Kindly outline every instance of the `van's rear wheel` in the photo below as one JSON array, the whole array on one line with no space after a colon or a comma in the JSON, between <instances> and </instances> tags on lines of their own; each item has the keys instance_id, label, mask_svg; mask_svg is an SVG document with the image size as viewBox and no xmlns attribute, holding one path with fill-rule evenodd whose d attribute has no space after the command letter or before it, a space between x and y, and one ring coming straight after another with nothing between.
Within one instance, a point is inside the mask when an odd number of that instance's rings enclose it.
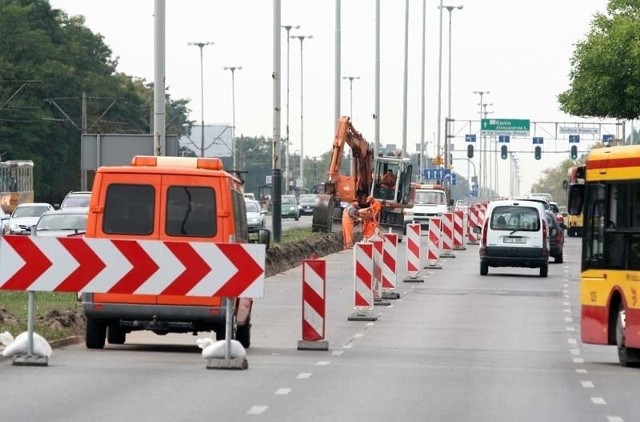
<instances>
[{"instance_id":1,"label":"van's rear wheel","mask_svg":"<svg viewBox=\"0 0 640 422\"><path fill-rule=\"evenodd\" d=\"M540 277L547 277L548 273L548 264L544 263L546 264L541 265L540 270Z\"/></svg>"},{"instance_id":2,"label":"van's rear wheel","mask_svg":"<svg viewBox=\"0 0 640 422\"><path fill-rule=\"evenodd\" d=\"M488 263L482 262L480 264L480 275L485 276L488 274Z\"/></svg>"},{"instance_id":3,"label":"van's rear wheel","mask_svg":"<svg viewBox=\"0 0 640 422\"><path fill-rule=\"evenodd\" d=\"M103 349L105 345L106 331L106 326L102 320L98 320L90 318L87 318L86 324L86 328L85 339L86 347L90 349Z\"/></svg>"},{"instance_id":4,"label":"van's rear wheel","mask_svg":"<svg viewBox=\"0 0 640 422\"><path fill-rule=\"evenodd\" d=\"M107 328L107 339L109 344L124 344L126 340L126 330L119 326L111 325Z\"/></svg>"}]
</instances>

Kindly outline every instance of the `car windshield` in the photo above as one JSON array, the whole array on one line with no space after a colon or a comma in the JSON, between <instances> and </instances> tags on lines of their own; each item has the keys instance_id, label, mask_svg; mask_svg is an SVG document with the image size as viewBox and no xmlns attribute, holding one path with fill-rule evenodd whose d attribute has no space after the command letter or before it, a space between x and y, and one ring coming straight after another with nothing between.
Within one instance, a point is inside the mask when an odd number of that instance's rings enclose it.
<instances>
[{"instance_id":1,"label":"car windshield","mask_svg":"<svg viewBox=\"0 0 640 422\"><path fill-rule=\"evenodd\" d=\"M255 202L246 202L246 211L252 213L259 213L260 211L258 204Z\"/></svg>"},{"instance_id":2,"label":"car windshield","mask_svg":"<svg viewBox=\"0 0 640 422\"><path fill-rule=\"evenodd\" d=\"M445 196L444 192L422 192L418 191L415 195L415 203L422 204L436 204L440 205L445 204Z\"/></svg>"},{"instance_id":3,"label":"car windshield","mask_svg":"<svg viewBox=\"0 0 640 422\"><path fill-rule=\"evenodd\" d=\"M74 196L69 196L65 199L61 205L61 209L62 208L89 207L90 199L90 195L72 195Z\"/></svg>"},{"instance_id":4,"label":"car windshield","mask_svg":"<svg viewBox=\"0 0 640 422\"><path fill-rule=\"evenodd\" d=\"M291 196L287 197L288 196L282 196L282 203L291 204L295 204L296 202L296 201L295 197Z\"/></svg>"},{"instance_id":5,"label":"car windshield","mask_svg":"<svg viewBox=\"0 0 640 422\"><path fill-rule=\"evenodd\" d=\"M13 218L32 217L39 217L45 212L49 210L48 206L40 205L35 206L29 206L17 207L14 211L12 215Z\"/></svg>"},{"instance_id":6,"label":"car windshield","mask_svg":"<svg viewBox=\"0 0 640 422\"><path fill-rule=\"evenodd\" d=\"M85 231L87 223L87 214L64 214L51 213L42 216L37 225L36 230L40 231L51 230L70 230Z\"/></svg>"},{"instance_id":7,"label":"car windshield","mask_svg":"<svg viewBox=\"0 0 640 422\"><path fill-rule=\"evenodd\" d=\"M316 198L316 195L314 194L305 194L300 196L300 203L306 203L315 202Z\"/></svg>"}]
</instances>

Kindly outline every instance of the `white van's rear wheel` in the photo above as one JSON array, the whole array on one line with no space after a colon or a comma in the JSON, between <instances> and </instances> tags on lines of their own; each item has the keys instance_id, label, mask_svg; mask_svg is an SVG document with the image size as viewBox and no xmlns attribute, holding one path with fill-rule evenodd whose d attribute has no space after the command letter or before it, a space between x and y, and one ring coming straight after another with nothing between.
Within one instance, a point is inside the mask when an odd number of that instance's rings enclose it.
<instances>
[{"instance_id":1,"label":"white van's rear wheel","mask_svg":"<svg viewBox=\"0 0 640 422\"><path fill-rule=\"evenodd\" d=\"M488 263L482 262L480 264L480 275L485 276L488 274Z\"/></svg>"},{"instance_id":2,"label":"white van's rear wheel","mask_svg":"<svg viewBox=\"0 0 640 422\"><path fill-rule=\"evenodd\" d=\"M547 277L548 273L548 264L544 263L546 264L541 265L540 270L540 277Z\"/></svg>"}]
</instances>

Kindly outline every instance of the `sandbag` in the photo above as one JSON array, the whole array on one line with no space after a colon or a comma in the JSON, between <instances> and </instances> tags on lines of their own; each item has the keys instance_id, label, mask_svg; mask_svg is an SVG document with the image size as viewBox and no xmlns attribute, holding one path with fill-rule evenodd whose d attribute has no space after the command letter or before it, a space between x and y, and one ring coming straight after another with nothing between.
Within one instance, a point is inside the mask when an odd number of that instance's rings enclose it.
<instances>
[{"instance_id":1,"label":"sandbag","mask_svg":"<svg viewBox=\"0 0 640 422\"><path fill-rule=\"evenodd\" d=\"M6 331L0 334L0 341L6 346L2 352L2 356L7 357L15 355L26 355L28 352L28 332L22 332L14 339L10 333ZM33 335L33 355L49 357L52 353L52 348L45 338L34 332Z\"/></svg>"}]
</instances>

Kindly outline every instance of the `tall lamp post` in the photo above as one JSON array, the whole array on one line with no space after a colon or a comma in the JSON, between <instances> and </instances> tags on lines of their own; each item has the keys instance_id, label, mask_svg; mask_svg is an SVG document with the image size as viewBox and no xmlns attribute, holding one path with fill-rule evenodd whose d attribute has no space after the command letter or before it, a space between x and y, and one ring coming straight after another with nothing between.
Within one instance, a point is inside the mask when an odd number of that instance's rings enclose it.
<instances>
[{"instance_id":1,"label":"tall lamp post","mask_svg":"<svg viewBox=\"0 0 640 422\"><path fill-rule=\"evenodd\" d=\"M451 112L452 106L451 102L452 86L452 13L454 9L462 9L463 7L461 4L456 6L444 6L449 13L449 26L448 41L449 45L448 64L448 108L447 121L451 123ZM445 154L444 160L445 168L447 168L447 164L449 164L449 158L450 140L447 138L445 141L444 155Z\"/></svg>"},{"instance_id":2,"label":"tall lamp post","mask_svg":"<svg viewBox=\"0 0 640 422\"><path fill-rule=\"evenodd\" d=\"M236 131L235 114L235 70L240 70L243 68L240 66L225 66L223 70L230 70L232 79L232 148L232 166L233 170L238 170L236 164L236 139L235 135Z\"/></svg>"},{"instance_id":3,"label":"tall lamp post","mask_svg":"<svg viewBox=\"0 0 640 422\"><path fill-rule=\"evenodd\" d=\"M188 45L195 46L199 47L200 51L200 55L201 85L201 137L200 156L203 157L205 156L204 125L204 99L203 76L203 48L208 45L213 45L213 42L189 42Z\"/></svg>"},{"instance_id":4,"label":"tall lamp post","mask_svg":"<svg viewBox=\"0 0 640 422\"><path fill-rule=\"evenodd\" d=\"M301 188L304 187L304 143L303 132L304 134L303 125L303 85L303 48L304 40L313 38L313 35L295 35L290 38L297 38L300 42L300 75L301 73L300 82L300 91L301 99L300 110L301 114L300 137L300 176Z\"/></svg>"},{"instance_id":5,"label":"tall lamp post","mask_svg":"<svg viewBox=\"0 0 640 422\"><path fill-rule=\"evenodd\" d=\"M478 187L479 197L480 195L481 189L485 187L486 180L483 176L483 172L485 172L486 158L486 151L485 153L486 145L486 137L483 135L481 135L481 145L480 152L479 156L480 160L478 176L479 176ZM473 94L476 94L480 96L480 108L479 112L480 116L480 126L482 129L481 124L483 116L484 103L483 99L485 95L490 93L490 91L473 91Z\"/></svg>"},{"instance_id":6,"label":"tall lamp post","mask_svg":"<svg viewBox=\"0 0 640 422\"><path fill-rule=\"evenodd\" d=\"M286 102L286 133L285 156L285 192L290 194L290 189L289 185L290 181L290 155L289 151L290 141L289 119L290 79L290 29L298 29L301 25L282 25L281 27L286 30L287 46L287 79Z\"/></svg>"},{"instance_id":7,"label":"tall lamp post","mask_svg":"<svg viewBox=\"0 0 640 422\"><path fill-rule=\"evenodd\" d=\"M350 101L350 112L349 116L353 121L353 97L352 93L353 81L361 78L358 76L343 76L342 79L347 80L349 80Z\"/></svg>"}]
</instances>

